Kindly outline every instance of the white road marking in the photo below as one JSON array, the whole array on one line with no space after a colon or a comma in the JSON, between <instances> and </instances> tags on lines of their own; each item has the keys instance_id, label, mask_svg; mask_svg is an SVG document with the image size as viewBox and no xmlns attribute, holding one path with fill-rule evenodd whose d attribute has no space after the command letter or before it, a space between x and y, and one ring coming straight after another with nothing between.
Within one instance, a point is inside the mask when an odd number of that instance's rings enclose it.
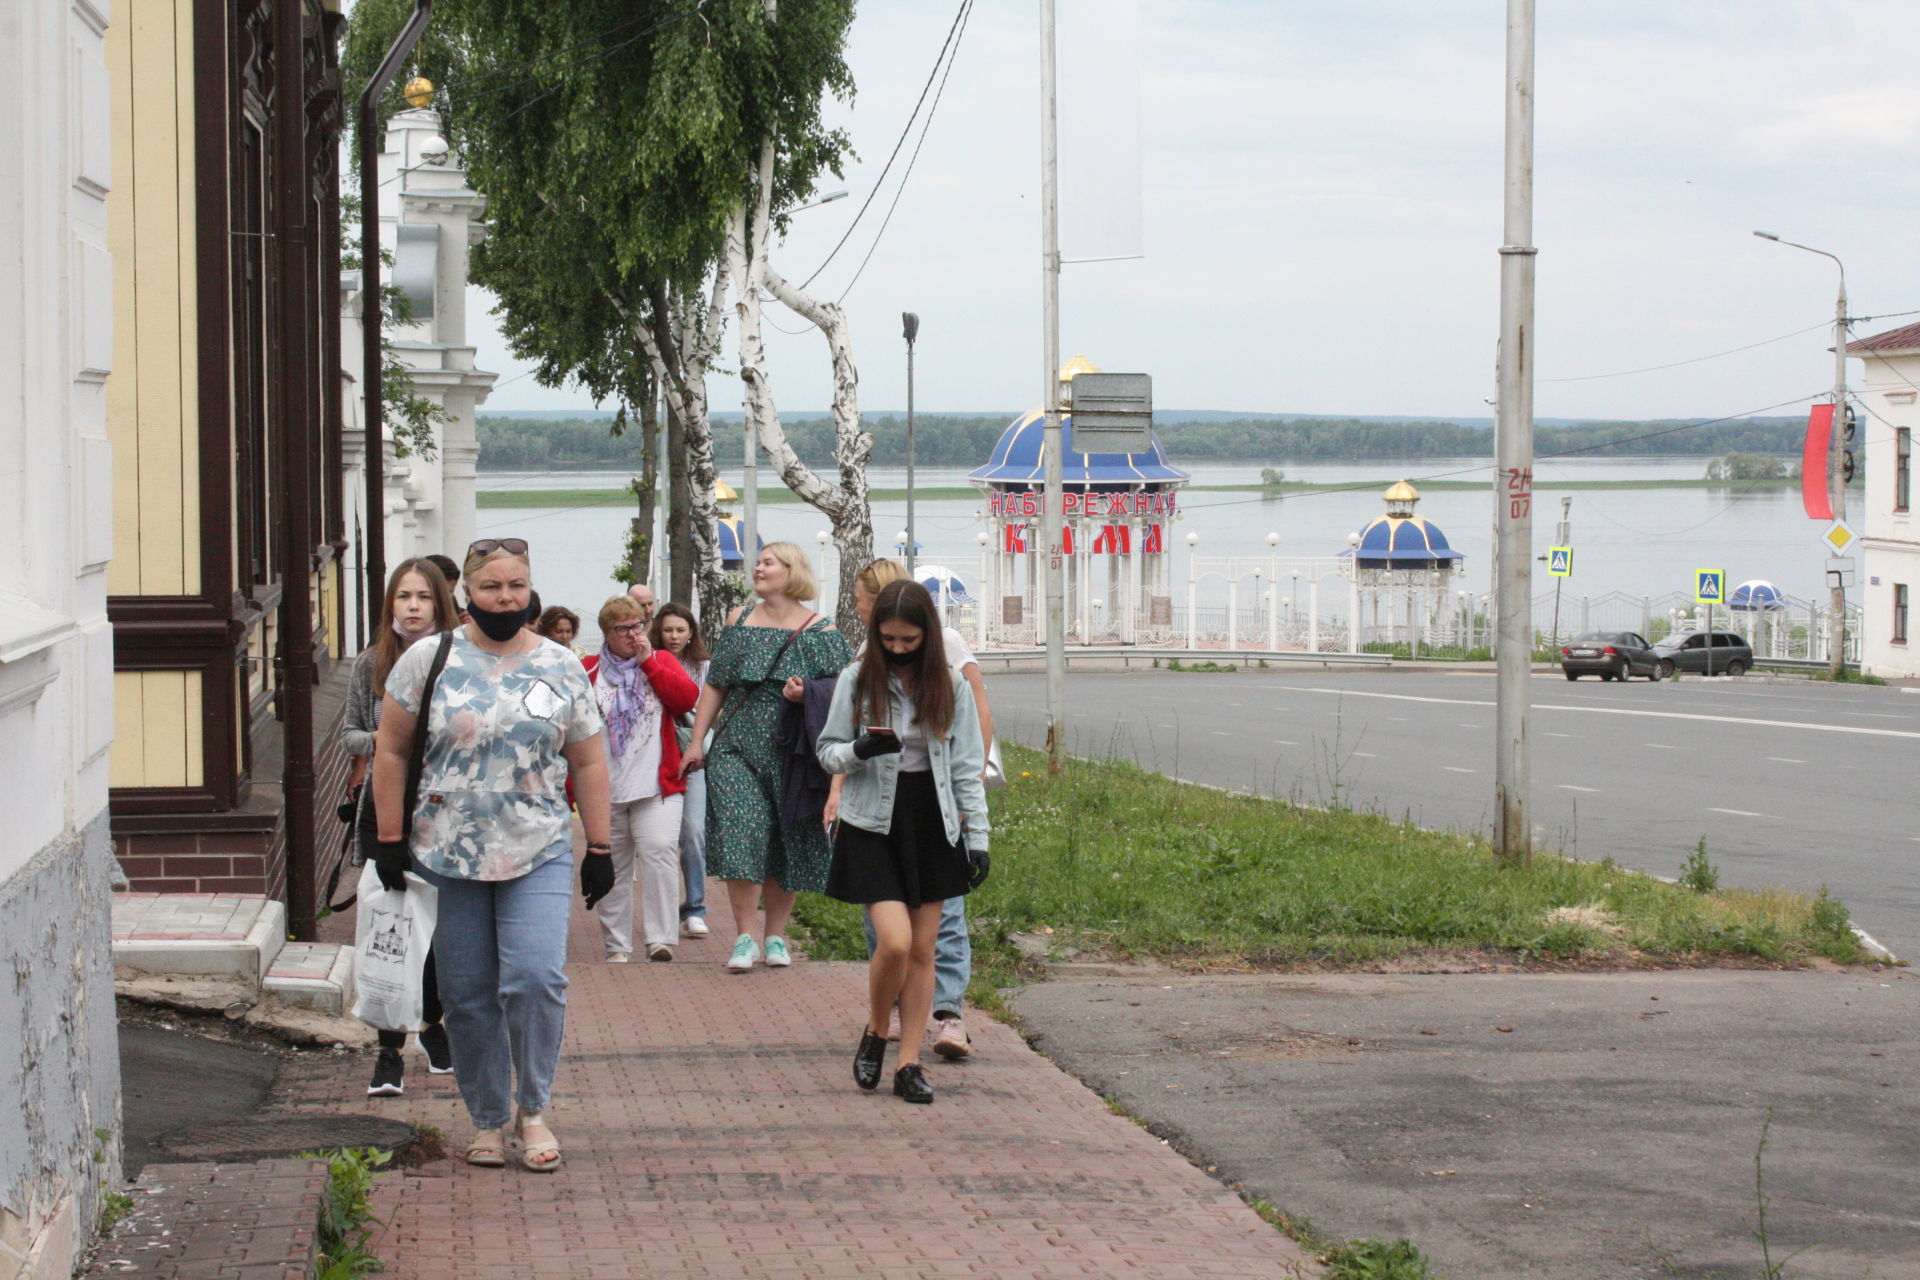
<instances>
[{"instance_id":1,"label":"white road marking","mask_svg":"<svg viewBox=\"0 0 1920 1280\"><path fill-rule=\"evenodd\" d=\"M1564 733L1554 732L1547 732L1545 736L1550 736L1560 738L1570 738L1572 735Z\"/></svg>"},{"instance_id":2,"label":"white road marking","mask_svg":"<svg viewBox=\"0 0 1920 1280\"><path fill-rule=\"evenodd\" d=\"M1210 731L1213 736L1233 736L1230 731Z\"/></svg>"},{"instance_id":3,"label":"white road marking","mask_svg":"<svg viewBox=\"0 0 1920 1280\"><path fill-rule=\"evenodd\" d=\"M1745 725L1911 739L1920 739L1920 731L1886 729L1870 727L1787 721L1749 717L1725 716L1589 705L1537 703L1534 710L1578 712ZM1494 706L1492 701L1477 699L1461 699L1320 687L1292 686L1295 692L1339 695L1343 697L1384 699L1435 704ZM1478 725L1461 724L1467 729Z\"/></svg>"},{"instance_id":4,"label":"white road marking","mask_svg":"<svg viewBox=\"0 0 1920 1280\"><path fill-rule=\"evenodd\" d=\"M1706 811L1729 815L1756 818L1766 818L1771 815L1750 811L1746 811L1728 808L1708 807Z\"/></svg>"},{"instance_id":5,"label":"white road marking","mask_svg":"<svg viewBox=\"0 0 1920 1280\"><path fill-rule=\"evenodd\" d=\"M1675 750L1679 748L1669 744L1642 743L1644 749L1656 749Z\"/></svg>"},{"instance_id":6,"label":"white road marking","mask_svg":"<svg viewBox=\"0 0 1920 1280\"><path fill-rule=\"evenodd\" d=\"M1298 743L1291 740L1273 740L1276 745L1285 745L1289 746L1298 745Z\"/></svg>"},{"instance_id":7,"label":"white road marking","mask_svg":"<svg viewBox=\"0 0 1920 1280\"><path fill-rule=\"evenodd\" d=\"M1803 764L1807 763L1805 760L1781 757L1767 757L1767 761L1794 764ZM1915 838L1920 840L1920 837Z\"/></svg>"},{"instance_id":8,"label":"white road marking","mask_svg":"<svg viewBox=\"0 0 1920 1280\"><path fill-rule=\"evenodd\" d=\"M1399 716L1389 716L1388 721L1404 722L1409 720L1409 717Z\"/></svg>"},{"instance_id":9,"label":"white road marking","mask_svg":"<svg viewBox=\"0 0 1920 1280\"><path fill-rule=\"evenodd\" d=\"M1472 774L1476 772L1474 769L1454 766L1443 766L1448 771L1465 774ZM1920 837L1915 837L1915 839L1920 839Z\"/></svg>"},{"instance_id":10,"label":"white road marking","mask_svg":"<svg viewBox=\"0 0 1920 1280\"><path fill-rule=\"evenodd\" d=\"M1570 784L1559 784L1559 789L1564 789L1577 792L1590 793L1598 793L1601 789Z\"/></svg>"},{"instance_id":11,"label":"white road marking","mask_svg":"<svg viewBox=\"0 0 1920 1280\"><path fill-rule=\"evenodd\" d=\"M1356 757L1361 758L1375 759L1380 758L1377 754L1356 751L1350 754Z\"/></svg>"}]
</instances>

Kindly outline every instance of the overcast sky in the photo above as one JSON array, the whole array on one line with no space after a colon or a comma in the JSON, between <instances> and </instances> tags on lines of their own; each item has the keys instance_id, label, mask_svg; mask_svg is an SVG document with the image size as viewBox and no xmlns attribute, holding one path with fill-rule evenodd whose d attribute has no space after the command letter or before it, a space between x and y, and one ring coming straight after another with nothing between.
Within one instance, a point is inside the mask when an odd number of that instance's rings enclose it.
<instances>
[{"instance_id":1,"label":"overcast sky","mask_svg":"<svg viewBox=\"0 0 1920 1280\"><path fill-rule=\"evenodd\" d=\"M1161 407L1340 414L1486 415L1493 390L1501 229L1504 4L1487 0L1145 0L1142 157L1147 256L1140 261L1069 266L1064 274L1062 344L1107 369L1151 372ZM1832 382L1828 335L1817 330L1739 354L1654 373L1561 382L1705 356L1831 321L1836 275L1831 261L1751 237L1761 227L1843 257L1855 316L1920 309L1920 256L1913 251L1920 163L1920 6L1909 0L1611 0L1605 5L1549 0L1540 5L1537 76L1538 415L1544 417L1724 417L1815 393ZM929 135L886 233L847 301L868 413L905 405L901 310L920 313L916 401L924 411L1024 409L1042 397L1037 4L1031 0L978 0ZM867 196L919 93L959 0L866 0L855 21L848 53L858 97L835 109L859 153L840 182L852 197L799 214L774 263L796 282L817 268ZM830 384L824 342L813 332L769 334L775 393L784 412L823 409ZM478 314L479 363L502 374L487 411L591 407L583 393L539 387ZM830 297L845 289L871 246L899 178L899 168L815 288ZM713 378L714 408L739 407L738 379ZM769 319L794 331L806 325L775 304ZM1909 322L1863 322L1859 334Z\"/></svg>"}]
</instances>

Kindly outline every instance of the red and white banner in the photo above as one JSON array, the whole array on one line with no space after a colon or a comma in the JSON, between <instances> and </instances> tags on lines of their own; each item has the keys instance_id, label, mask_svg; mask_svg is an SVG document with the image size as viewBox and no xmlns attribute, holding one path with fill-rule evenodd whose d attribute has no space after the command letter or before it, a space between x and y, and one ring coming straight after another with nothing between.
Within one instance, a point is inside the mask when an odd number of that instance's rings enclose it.
<instances>
[{"instance_id":1,"label":"red and white banner","mask_svg":"<svg viewBox=\"0 0 1920 1280\"><path fill-rule=\"evenodd\" d=\"M1009 554L1023 554L1027 552L1026 525L1022 524L1007 524L1004 531L1004 551Z\"/></svg>"},{"instance_id":2,"label":"red and white banner","mask_svg":"<svg viewBox=\"0 0 1920 1280\"><path fill-rule=\"evenodd\" d=\"M1126 525L1109 524L1103 527L1095 539L1091 549L1093 554L1125 555L1131 553L1131 527Z\"/></svg>"}]
</instances>

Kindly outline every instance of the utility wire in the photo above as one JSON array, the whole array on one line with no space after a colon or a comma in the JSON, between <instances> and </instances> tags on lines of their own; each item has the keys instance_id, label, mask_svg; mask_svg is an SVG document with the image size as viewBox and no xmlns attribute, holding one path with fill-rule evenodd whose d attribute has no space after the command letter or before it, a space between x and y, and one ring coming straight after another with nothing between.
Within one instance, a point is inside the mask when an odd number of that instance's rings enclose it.
<instances>
[{"instance_id":1,"label":"utility wire","mask_svg":"<svg viewBox=\"0 0 1920 1280\"><path fill-rule=\"evenodd\" d=\"M1720 352L1665 364L1602 374L1539 379L1543 383L1559 383L1598 380L1664 370L1720 358L1774 343L1830 326L1831 322L1823 321L1814 325L1769 339Z\"/></svg>"},{"instance_id":2,"label":"utility wire","mask_svg":"<svg viewBox=\"0 0 1920 1280\"><path fill-rule=\"evenodd\" d=\"M961 39L964 35L966 20L970 15L973 0L965 0L961 13L961 24L952 44L952 53L948 58L932 103L929 107L918 141L904 171L892 202L869 250L847 286L836 301L836 305L843 302L861 277L884 237L909 181L917 158L929 132L947 81L957 56Z\"/></svg>"},{"instance_id":3,"label":"utility wire","mask_svg":"<svg viewBox=\"0 0 1920 1280\"><path fill-rule=\"evenodd\" d=\"M826 258L799 286L803 289L822 273L846 243L876 197L908 137L931 90L966 15L971 7L972 0L961 0L952 23L918 99L873 187L840 240Z\"/></svg>"}]
</instances>

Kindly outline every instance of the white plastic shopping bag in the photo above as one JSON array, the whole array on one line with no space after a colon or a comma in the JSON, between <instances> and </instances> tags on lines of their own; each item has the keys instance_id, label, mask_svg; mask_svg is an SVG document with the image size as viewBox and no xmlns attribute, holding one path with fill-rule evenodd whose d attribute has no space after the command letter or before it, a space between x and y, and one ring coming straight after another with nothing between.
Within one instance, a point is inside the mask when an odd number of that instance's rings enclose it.
<instances>
[{"instance_id":1,"label":"white plastic shopping bag","mask_svg":"<svg viewBox=\"0 0 1920 1280\"><path fill-rule=\"evenodd\" d=\"M410 871L406 875L408 888L401 893L385 889L372 860L365 863L358 888L354 1016L375 1029L407 1032L419 1029L422 1017L424 968L436 921L437 889Z\"/></svg>"}]
</instances>

